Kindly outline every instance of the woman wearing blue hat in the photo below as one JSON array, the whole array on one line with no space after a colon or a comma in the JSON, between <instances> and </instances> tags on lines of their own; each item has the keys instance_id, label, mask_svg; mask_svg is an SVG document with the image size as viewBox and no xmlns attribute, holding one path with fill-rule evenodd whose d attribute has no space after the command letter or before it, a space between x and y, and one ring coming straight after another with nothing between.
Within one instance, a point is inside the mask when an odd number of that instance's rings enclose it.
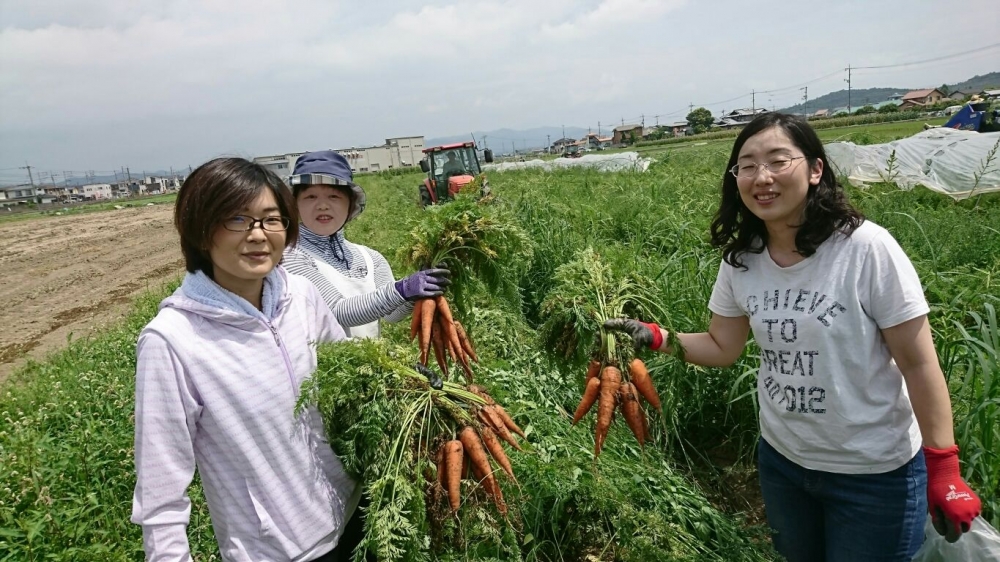
<instances>
[{"instance_id":1,"label":"woman wearing blue hat","mask_svg":"<svg viewBox=\"0 0 1000 562\"><path fill-rule=\"evenodd\" d=\"M308 278L316 287L350 337L379 337L379 319L396 322L410 316L415 300L441 295L450 283L450 272L445 269L427 269L396 282L387 260L375 249L347 241L343 232L344 225L364 211L366 199L363 189L353 181L353 174L347 160L337 152L328 150L308 153L300 157L289 180L295 196L301 221L298 246L286 249L282 264L290 272Z\"/></svg>"}]
</instances>

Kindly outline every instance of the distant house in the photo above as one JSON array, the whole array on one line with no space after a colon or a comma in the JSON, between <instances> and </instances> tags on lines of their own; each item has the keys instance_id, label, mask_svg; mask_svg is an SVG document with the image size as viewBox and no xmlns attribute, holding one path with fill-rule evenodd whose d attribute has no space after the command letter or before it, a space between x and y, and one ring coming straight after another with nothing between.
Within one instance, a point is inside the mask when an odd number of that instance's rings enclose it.
<instances>
[{"instance_id":1,"label":"distant house","mask_svg":"<svg viewBox=\"0 0 1000 562\"><path fill-rule=\"evenodd\" d=\"M901 93L897 93L892 95L887 98L888 100L893 101L897 100L901 102L903 101L903 98L905 94Z\"/></svg>"},{"instance_id":2,"label":"distant house","mask_svg":"<svg viewBox=\"0 0 1000 562\"><path fill-rule=\"evenodd\" d=\"M972 96L978 92L957 90L951 93L947 96L952 100L961 101Z\"/></svg>"},{"instance_id":3,"label":"distant house","mask_svg":"<svg viewBox=\"0 0 1000 562\"><path fill-rule=\"evenodd\" d=\"M731 111L723 115L721 119L727 119L742 123L747 123L760 114L767 113L766 108L744 108Z\"/></svg>"},{"instance_id":4,"label":"distant house","mask_svg":"<svg viewBox=\"0 0 1000 562\"><path fill-rule=\"evenodd\" d=\"M915 107L920 107L937 103L947 97L939 90L934 88L932 89L925 89L910 91L902 97L902 103L899 109L907 109Z\"/></svg>"},{"instance_id":5,"label":"distant house","mask_svg":"<svg viewBox=\"0 0 1000 562\"><path fill-rule=\"evenodd\" d=\"M91 199L95 200L104 199L109 199L113 197L113 193L111 184L88 184L81 187L85 199Z\"/></svg>"},{"instance_id":6,"label":"distant house","mask_svg":"<svg viewBox=\"0 0 1000 562\"><path fill-rule=\"evenodd\" d=\"M819 109L810 116L810 118L825 118L829 116L829 110L827 109Z\"/></svg>"},{"instance_id":7,"label":"distant house","mask_svg":"<svg viewBox=\"0 0 1000 562\"><path fill-rule=\"evenodd\" d=\"M980 96L986 99L1000 99L1000 89L992 89L990 90L985 90L980 93Z\"/></svg>"},{"instance_id":8,"label":"distant house","mask_svg":"<svg viewBox=\"0 0 1000 562\"><path fill-rule=\"evenodd\" d=\"M637 139L642 138L643 132L643 126L640 124L635 124L631 125L624 125L614 128L613 133L613 144L622 144L627 141L631 141L633 137Z\"/></svg>"},{"instance_id":9,"label":"distant house","mask_svg":"<svg viewBox=\"0 0 1000 562\"><path fill-rule=\"evenodd\" d=\"M687 121L679 121L670 124L667 126L670 131L675 137L680 136L684 136L689 134L690 126Z\"/></svg>"},{"instance_id":10,"label":"distant house","mask_svg":"<svg viewBox=\"0 0 1000 562\"><path fill-rule=\"evenodd\" d=\"M724 117L714 122L712 126L724 129L731 129L745 126L747 123L743 121L739 121L728 117Z\"/></svg>"},{"instance_id":11,"label":"distant house","mask_svg":"<svg viewBox=\"0 0 1000 562\"><path fill-rule=\"evenodd\" d=\"M27 203L45 204L53 202L55 198L34 185L23 185L5 186L0 186L0 205L9 206Z\"/></svg>"},{"instance_id":12,"label":"distant house","mask_svg":"<svg viewBox=\"0 0 1000 562\"><path fill-rule=\"evenodd\" d=\"M567 138L561 138L552 143L550 148L550 152L553 153L561 154L567 146L574 145L577 139Z\"/></svg>"},{"instance_id":13,"label":"distant house","mask_svg":"<svg viewBox=\"0 0 1000 562\"><path fill-rule=\"evenodd\" d=\"M886 106L890 105L901 106L903 102L900 100L890 100L892 99L874 104L871 104L874 109L878 110Z\"/></svg>"}]
</instances>

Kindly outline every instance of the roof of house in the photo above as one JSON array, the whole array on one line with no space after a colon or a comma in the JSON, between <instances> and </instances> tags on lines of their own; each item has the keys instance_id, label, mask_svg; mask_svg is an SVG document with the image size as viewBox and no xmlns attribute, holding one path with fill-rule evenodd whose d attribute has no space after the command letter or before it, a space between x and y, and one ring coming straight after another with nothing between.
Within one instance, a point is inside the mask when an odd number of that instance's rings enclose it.
<instances>
[{"instance_id":1,"label":"roof of house","mask_svg":"<svg viewBox=\"0 0 1000 562\"><path fill-rule=\"evenodd\" d=\"M902 100L905 101L917 100L925 98L935 92L937 92L942 95L943 95L940 91L935 88L928 89L914 90L907 93L903 96Z\"/></svg>"},{"instance_id":2,"label":"roof of house","mask_svg":"<svg viewBox=\"0 0 1000 562\"><path fill-rule=\"evenodd\" d=\"M636 129L641 129L643 125L639 124L630 124L628 125L624 125L616 127L613 129L615 132L626 131L630 131Z\"/></svg>"},{"instance_id":3,"label":"roof of house","mask_svg":"<svg viewBox=\"0 0 1000 562\"><path fill-rule=\"evenodd\" d=\"M819 116L824 116L828 115L829 111L828 109L818 109L813 115L818 117Z\"/></svg>"},{"instance_id":4,"label":"roof of house","mask_svg":"<svg viewBox=\"0 0 1000 562\"><path fill-rule=\"evenodd\" d=\"M726 113L726 116L745 116L756 115L767 112L766 108L744 108L738 109Z\"/></svg>"},{"instance_id":5,"label":"roof of house","mask_svg":"<svg viewBox=\"0 0 1000 562\"><path fill-rule=\"evenodd\" d=\"M903 104L902 100L896 99L894 100L888 100L873 104L868 104L877 109L879 109L884 106L890 105L899 106Z\"/></svg>"},{"instance_id":6,"label":"roof of house","mask_svg":"<svg viewBox=\"0 0 1000 562\"><path fill-rule=\"evenodd\" d=\"M686 121L679 121L670 124L669 127L673 128L682 127L688 127L689 125L690 124Z\"/></svg>"}]
</instances>

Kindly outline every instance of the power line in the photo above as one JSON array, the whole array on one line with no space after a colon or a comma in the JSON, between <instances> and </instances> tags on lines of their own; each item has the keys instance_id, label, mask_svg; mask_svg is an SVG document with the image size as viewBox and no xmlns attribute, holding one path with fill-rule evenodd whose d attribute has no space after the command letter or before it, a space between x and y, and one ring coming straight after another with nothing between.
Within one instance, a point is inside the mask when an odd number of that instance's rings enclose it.
<instances>
[{"instance_id":1,"label":"power line","mask_svg":"<svg viewBox=\"0 0 1000 562\"><path fill-rule=\"evenodd\" d=\"M996 43L982 47L933 58L916 61L886 65L859 67L854 67L855 70L883 69L917 65L951 59L973 53L977 53L1000 47L1000 43Z\"/></svg>"}]
</instances>

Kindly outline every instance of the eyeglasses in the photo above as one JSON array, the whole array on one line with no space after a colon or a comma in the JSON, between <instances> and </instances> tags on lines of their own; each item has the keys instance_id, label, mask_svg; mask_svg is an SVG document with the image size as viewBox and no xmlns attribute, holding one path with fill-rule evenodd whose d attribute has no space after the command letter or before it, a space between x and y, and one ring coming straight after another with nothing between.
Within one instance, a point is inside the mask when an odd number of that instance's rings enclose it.
<instances>
[{"instance_id":1,"label":"eyeglasses","mask_svg":"<svg viewBox=\"0 0 1000 562\"><path fill-rule=\"evenodd\" d=\"M237 215L223 221L222 226L227 230L235 232L248 232L253 230L258 223L264 231L275 232L285 231L290 225L290 218L282 216L271 216L261 219L257 219L247 216Z\"/></svg>"},{"instance_id":2,"label":"eyeglasses","mask_svg":"<svg viewBox=\"0 0 1000 562\"><path fill-rule=\"evenodd\" d=\"M733 176L739 178L751 178L756 176L760 168L767 170L771 175L780 173L788 169L791 165L793 161L805 158L805 156L797 157L777 159L770 162L761 164L753 163L747 163L733 166L729 171Z\"/></svg>"}]
</instances>

